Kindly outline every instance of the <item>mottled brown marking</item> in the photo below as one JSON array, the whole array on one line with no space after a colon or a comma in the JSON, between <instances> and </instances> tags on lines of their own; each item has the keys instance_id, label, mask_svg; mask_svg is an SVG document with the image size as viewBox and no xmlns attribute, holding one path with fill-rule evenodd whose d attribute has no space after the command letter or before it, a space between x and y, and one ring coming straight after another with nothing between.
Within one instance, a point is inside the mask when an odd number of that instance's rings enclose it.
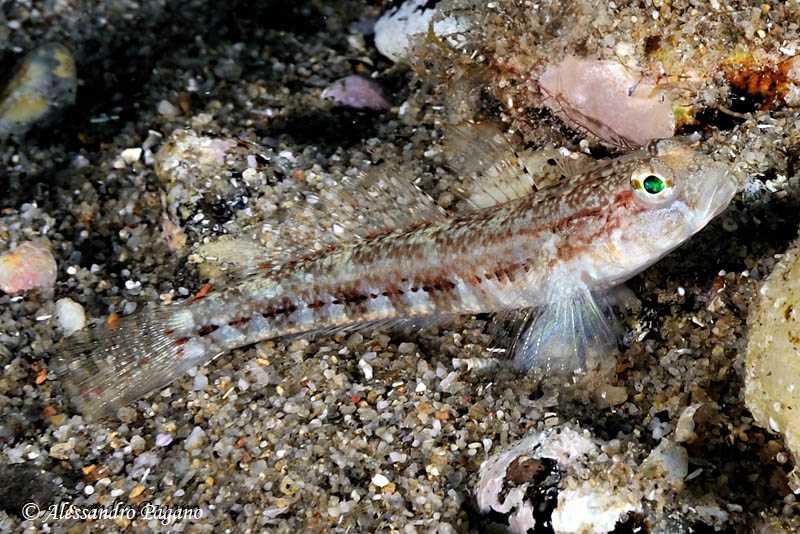
<instances>
[{"instance_id":1,"label":"mottled brown marking","mask_svg":"<svg viewBox=\"0 0 800 534\"><path fill-rule=\"evenodd\" d=\"M593 218L602 215L602 210L598 208L581 210L550 225L548 229L554 233L557 233L562 231L577 220L585 218Z\"/></svg>"},{"instance_id":2,"label":"mottled brown marking","mask_svg":"<svg viewBox=\"0 0 800 534\"><path fill-rule=\"evenodd\" d=\"M506 479L516 485L532 482L538 475L547 469L546 463L539 459L522 457L518 457L510 464L506 471Z\"/></svg>"},{"instance_id":3,"label":"mottled brown marking","mask_svg":"<svg viewBox=\"0 0 800 534\"><path fill-rule=\"evenodd\" d=\"M217 330L220 327L217 325L210 324L202 327L199 331L199 335L201 336L205 336L210 334Z\"/></svg>"},{"instance_id":4,"label":"mottled brown marking","mask_svg":"<svg viewBox=\"0 0 800 534\"><path fill-rule=\"evenodd\" d=\"M284 298L276 308L276 306L272 306L261 312L261 315L265 318L270 319L280 315L289 314L293 313L297 310L297 306L293 303L288 298Z\"/></svg>"}]
</instances>

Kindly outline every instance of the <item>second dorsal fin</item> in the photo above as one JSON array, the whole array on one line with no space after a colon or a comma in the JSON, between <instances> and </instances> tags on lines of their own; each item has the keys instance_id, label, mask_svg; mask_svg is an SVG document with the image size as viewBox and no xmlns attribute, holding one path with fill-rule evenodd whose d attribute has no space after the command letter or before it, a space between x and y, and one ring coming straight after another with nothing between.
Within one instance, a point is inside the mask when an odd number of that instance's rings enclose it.
<instances>
[{"instance_id":1,"label":"second dorsal fin","mask_svg":"<svg viewBox=\"0 0 800 534\"><path fill-rule=\"evenodd\" d=\"M243 228L236 238L224 236L214 241L197 246L196 252L203 260L216 263L201 270L209 277L217 277L229 281L279 267L288 261L297 259L368 236L443 218L447 216L434 200L415 185L411 170L399 165L388 163L352 173L326 183L316 191L302 191L294 185L267 219Z\"/></svg>"}]
</instances>

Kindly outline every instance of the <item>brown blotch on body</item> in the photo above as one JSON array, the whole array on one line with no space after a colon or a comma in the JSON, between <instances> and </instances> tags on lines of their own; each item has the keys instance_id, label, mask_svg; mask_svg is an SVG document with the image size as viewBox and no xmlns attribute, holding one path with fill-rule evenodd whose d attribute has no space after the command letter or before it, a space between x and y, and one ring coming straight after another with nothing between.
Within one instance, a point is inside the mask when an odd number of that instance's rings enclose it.
<instances>
[{"instance_id":1,"label":"brown blotch on body","mask_svg":"<svg viewBox=\"0 0 800 534\"><path fill-rule=\"evenodd\" d=\"M217 330L219 328L218 325L209 324L202 327L199 331L199 335L201 336L205 336L210 334Z\"/></svg>"},{"instance_id":2,"label":"brown blotch on body","mask_svg":"<svg viewBox=\"0 0 800 534\"><path fill-rule=\"evenodd\" d=\"M248 323L251 319L251 317L243 317L241 318L232 320L228 322L229 327L230 326L237 326L242 325Z\"/></svg>"}]
</instances>

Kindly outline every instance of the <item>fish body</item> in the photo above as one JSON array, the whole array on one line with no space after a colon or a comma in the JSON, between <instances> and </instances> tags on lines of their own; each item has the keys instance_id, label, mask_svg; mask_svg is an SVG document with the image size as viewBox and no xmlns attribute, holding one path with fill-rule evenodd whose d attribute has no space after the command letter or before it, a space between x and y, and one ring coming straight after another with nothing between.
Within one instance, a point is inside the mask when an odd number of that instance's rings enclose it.
<instances>
[{"instance_id":1,"label":"fish body","mask_svg":"<svg viewBox=\"0 0 800 534\"><path fill-rule=\"evenodd\" d=\"M661 140L647 148L589 168L552 187L494 204L377 233L318 253L297 258L231 286L175 305L128 316L91 331L62 351L61 358L67 370L67 385L81 408L92 415L106 412L164 385L188 370L232 349L269 339L388 325L464 314L533 312L513 348L513 364L519 369L543 368L547 372L584 370L591 352L607 350L614 338L595 297L637 274L693 235L726 207L736 191L737 182L724 166L679 141Z\"/></svg>"}]
</instances>

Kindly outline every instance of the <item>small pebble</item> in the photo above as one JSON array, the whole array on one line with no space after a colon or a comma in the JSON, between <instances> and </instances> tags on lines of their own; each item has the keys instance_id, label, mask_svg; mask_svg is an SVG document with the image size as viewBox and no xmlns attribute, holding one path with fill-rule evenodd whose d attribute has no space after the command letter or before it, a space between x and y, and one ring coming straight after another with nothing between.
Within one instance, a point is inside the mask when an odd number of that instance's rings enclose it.
<instances>
[{"instance_id":1,"label":"small pebble","mask_svg":"<svg viewBox=\"0 0 800 534\"><path fill-rule=\"evenodd\" d=\"M202 446L205 440L205 433L202 428L196 426L192 431L185 441L184 446L185 450L190 451L197 449Z\"/></svg>"},{"instance_id":2,"label":"small pebble","mask_svg":"<svg viewBox=\"0 0 800 534\"><path fill-rule=\"evenodd\" d=\"M383 488L384 486L388 485L390 481L389 481L387 477L381 474L376 474L372 479L372 484L373 484L379 488Z\"/></svg>"},{"instance_id":3,"label":"small pebble","mask_svg":"<svg viewBox=\"0 0 800 534\"><path fill-rule=\"evenodd\" d=\"M125 163L129 165L137 162L141 158L142 150L141 148L129 148L122 151L120 155L122 159Z\"/></svg>"},{"instance_id":4,"label":"small pebble","mask_svg":"<svg viewBox=\"0 0 800 534\"><path fill-rule=\"evenodd\" d=\"M415 347L414 343L404 342L398 346L398 353L403 354L413 354L415 351Z\"/></svg>"},{"instance_id":5,"label":"small pebble","mask_svg":"<svg viewBox=\"0 0 800 534\"><path fill-rule=\"evenodd\" d=\"M166 118L171 119L177 117L180 113L179 109L167 100L162 100L157 104L157 109L158 113Z\"/></svg>"},{"instance_id":6,"label":"small pebble","mask_svg":"<svg viewBox=\"0 0 800 534\"><path fill-rule=\"evenodd\" d=\"M208 384L208 378L203 373L198 373L195 377L193 382L193 386L194 390L199 391L203 390Z\"/></svg>"},{"instance_id":7,"label":"small pebble","mask_svg":"<svg viewBox=\"0 0 800 534\"><path fill-rule=\"evenodd\" d=\"M266 472L268 467L266 461L262 459L263 460L258 460L252 463L249 471L251 476L258 476Z\"/></svg>"},{"instance_id":8,"label":"small pebble","mask_svg":"<svg viewBox=\"0 0 800 534\"><path fill-rule=\"evenodd\" d=\"M140 451L144 449L146 444L144 439L139 435L135 435L130 439L130 443L131 447L134 451Z\"/></svg>"},{"instance_id":9,"label":"small pebble","mask_svg":"<svg viewBox=\"0 0 800 534\"><path fill-rule=\"evenodd\" d=\"M371 380L373 377L373 370L372 366L363 359L361 359L358 364L362 371L366 380Z\"/></svg>"},{"instance_id":10,"label":"small pebble","mask_svg":"<svg viewBox=\"0 0 800 534\"><path fill-rule=\"evenodd\" d=\"M60 326L67 337L76 331L80 330L86 326L86 317L84 309L80 304L75 302L69 298L63 298L56 301L55 308L55 312Z\"/></svg>"}]
</instances>

